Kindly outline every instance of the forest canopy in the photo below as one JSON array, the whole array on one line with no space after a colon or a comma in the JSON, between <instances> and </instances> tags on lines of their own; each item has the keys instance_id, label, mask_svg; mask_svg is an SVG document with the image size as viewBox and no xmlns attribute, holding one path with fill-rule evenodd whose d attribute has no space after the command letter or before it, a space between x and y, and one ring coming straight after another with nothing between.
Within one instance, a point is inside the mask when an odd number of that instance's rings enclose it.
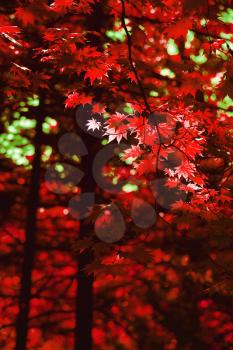
<instances>
[{"instance_id":1,"label":"forest canopy","mask_svg":"<svg viewBox=\"0 0 233 350\"><path fill-rule=\"evenodd\" d=\"M6 350L233 350L233 265L232 198L233 176L232 170L233 64L233 11L231 0L39 0L13 0L0 5L0 62L1 66L0 117L0 279L0 348Z\"/></svg>"}]
</instances>

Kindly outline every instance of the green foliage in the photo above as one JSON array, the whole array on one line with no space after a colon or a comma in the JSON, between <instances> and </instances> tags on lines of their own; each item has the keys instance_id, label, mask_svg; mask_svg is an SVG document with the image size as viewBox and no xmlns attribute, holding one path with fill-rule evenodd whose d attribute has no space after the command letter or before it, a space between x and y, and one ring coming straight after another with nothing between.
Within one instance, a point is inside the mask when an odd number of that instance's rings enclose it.
<instances>
[{"instance_id":1,"label":"green foliage","mask_svg":"<svg viewBox=\"0 0 233 350\"><path fill-rule=\"evenodd\" d=\"M179 49L175 41L173 40L175 39L170 38L167 43L167 53L172 56L173 55L178 55L179 53Z\"/></svg>"},{"instance_id":2,"label":"green foliage","mask_svg":"<svg viewBox=\"0 0 233 350\"><path fill-rule=\"evenodd\" d=\"M218 17L222 22L227 23L233 23L233 9L229 8L225 9L227 10L221 12Z\"/></svg>"}]
</instances>

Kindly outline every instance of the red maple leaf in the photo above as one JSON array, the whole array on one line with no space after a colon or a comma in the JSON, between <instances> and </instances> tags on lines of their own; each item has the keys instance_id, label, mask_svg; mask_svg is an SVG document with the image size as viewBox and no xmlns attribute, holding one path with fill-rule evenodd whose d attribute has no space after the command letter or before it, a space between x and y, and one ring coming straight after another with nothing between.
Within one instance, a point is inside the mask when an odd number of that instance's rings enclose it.
<instances>
[{"instance_id":1,"label":"red maple leaf","mask_svg":"<svg viewBox=\"0 0 233 350\"><path fill-rule=\"evenodd\" d=\"M150 157L148 158L142 159L139 164L136 165L136 171L138 175L142 175L150 173L154 173L156 168L156 158L154 157Z\"/></svg>"},{"instance_id":2,"label":"red maple leaf","mask_svg":"<svg viewBox=\"0 0 233 350\"><path fill-rule=\"evenodd\" d=\"M126 160L130 158L136 159L137 158L140 156L141 156L142 152L141 148L138 146L133 146L135 145L131 146L131 148L125 150L124 152L123 159Z\"/></svg>"},{"instance_id":3,"label":"red maple leaf","mask_svg":"<svg viewBox=\"0 0 233 350\"><path fill-rule=\"evenodd\" d=\"M175 38L185 37L189 29L191 29L193 24L191 19L190 18L184 19L183 17L183 19L176 22L169 26L166 32L168 36L168 37Z\"/></svg>"},{"instance_id":4,"label":"red maple leaf","mask_svg":"<svg viewBox=\"0 0 233 350\"><path fill-rule=\"evenodd\" d=\"M80 94L76 92L71 92L73 93L69 94L65 102L65 107L68 108L73 108L79 105L80 104L84 105L90 103L92 103L92 98L91 96L87 96L83 94Z\"/></svg>"},{"instance_id":5,"label":"red maple leaf","mask_svg":"<svg viewBox=\"0 0 233 350\"><path fill-rule=\"evenodd\" d=\"M104 76L107 76L108 66L106 65L101 65L98 67L92 67L89 69L87 71L84 77L84 79L88 79L89 78L92 86L96 79L101 80L102 80Z\"/></svg>"},{"instance_id":6,"label":"red maple leaf","mask_svg":"<svg viewBox=\"0 0 233 350\"><path fill-rule=\"evenodd\" d=\"M175 174L179 175L178 176L178 178L184 177L186 180L193 177L194 175L195 166L191 163L187 161L183 161L181 165L177 166L175 169Z\"/></svg>"},{"instance_id":7,"label":"red maple leaf","mask_svg":"<svg viewBox=\"0 0 233 350\"><path fill-rule=\"evenodd\" d=\"M34 24L35 20L35 17L33 13L27 9L19 7L16 11L15 14L16 16L25 26L28 25Z\"/></svg>"},{"instance_id":8,"label":"red maple leaf","mask_svg":"<svg viewBox=\"0 0 233 350\"><path fill-rule=\"evenodd\" d=\"M65 9L66 8L72 7L74 3L74 0L56 0L49 6L52 8L56 11L61 11Z\"/></svg>"},{"instance_id":9,"label":"red maple leaf","mask_svg":"<svg viewBox=\"0 0 233 350\"><path fill-rule=\"evenodd\" d=\"M103 105L98 103L95 103L93 106L93 113L96 113L101 114L105 112L105 108L107 108Z\"/></svg>"}]
</instances>

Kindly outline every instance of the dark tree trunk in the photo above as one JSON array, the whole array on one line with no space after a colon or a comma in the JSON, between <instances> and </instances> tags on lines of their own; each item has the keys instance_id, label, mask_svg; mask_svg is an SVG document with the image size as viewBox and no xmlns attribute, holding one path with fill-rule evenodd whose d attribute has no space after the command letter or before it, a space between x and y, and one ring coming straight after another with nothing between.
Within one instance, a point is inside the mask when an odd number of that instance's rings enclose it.
<instances>
[{"instance_id":1,"label":"dark tree trunk","mask_svg":"<svg viewBox=\"0 0 233 350\"><path fill-rule=\"evenodd\" d=\"M86 272L85 269L87 265L91 263L93 259L91 251L86 249L78 255L77 289L76 304L76 316L75 339L75 350L92 350L92 339L93 317L93 275ZM82 158L82 170L84 173L84 177L80 184L83 193L95 193L96 185L92 173L92 165L96 152L96 146L98 142L95 138L86 134L81 130L79 128L79 134L86 145L88 152L88 154ZM85 220L81 220L80 225L80 230L79 239L82 239L90 235L93 231L93 225Z\"/></svg>"},{"instance_id":2,"label":"dark tree trunk","mask_svg":"<svg viewBox=\"0 0 233 350\"><path fill-rule=\"evenodd\" d=\"M19 311L16 323L16 341L15 350L26 350L28 327L28 319L30 307L30 301L32 281L32 272L34 263L36 236L36 219L39 200L40 166L41 168L41 146L40 142L42 134L42 117L39 110L37 111L37 121L35 138L34 142L35 150L34 158L32 164L32 168L29 193L27 219L26 223L24 248L21 281L21 287L19 297Z\"/></svg>"},{"instance_id":3,"label":"dark tree trunk","mask_svg":"<svg viewBox=\"0 0 233 350\"><path fill-rule=\"evenodd\" d=\"M76 316L75 339L75 350L92 350L92 339L93 317L93 275L86 272L85 267L92 262L93 258L90 250L85 250L78 255L77 289L76 304ZM88 155L85 156L82 162L82 170L84 173L84 177L81 183L82 193L95 193L96 184L92 175L92 165L96 148L92 146L96 144L96 139L80 132L79 134L86 143L88 150ZM93 230L93 225L85 221L81 221L79 238L81 239L90 235Z\"/></svg>"},{"instance_id":4,"label":"dark tree trunk","mask_svg":"<svg viewBox=\"0 0 233 350\"><path fill-rule=\"evenodd\" d=\"M93 317L93 275L91 274L88 275L84 270L87 265L91 263L92 259L91 252L88 250L86 250L80 254L78 258L78 266L77 281L78 285L77 289L76 306L76 322L75 345L75 350L92 350L92 339ZM89 225L81 224L80 228L83 235L90 233L91 227Z\"/></svg>"},{"instance_id":5,"label":"dark tree trunk","mask_svg":"<svg viewBox=\"0 0 233 350\"><path fill-rule=\"evenodd\" d=\"M93 283L94 278L92 274L87 274L84 269L93 261L93 257L91 251L85 249L78 257L77 289L76 306L76 316L75 339L75 343L74 350L92 350L92 339L93 317L94 306ZM87 134L80 129L78 131L79 136L83 139L88 151L88 155L82 160L82 170L85 174L83 180L80 184L82 193L88 192L91 193L96 193L96 184L92 174L92 165L96 154L101 147L100 141L94 137ZM95 31L101 33L102 28L105 26L105 21L103 9L103 3L98 3L93 6L93 11L91 15L87 16L86 20L87 26L90 31ZM89 236L93 231L93 225L84 221L81 221L80 228L80 239ZM90 36L90 46L93 39L95 46L98 45L100 52L102 49L102 41L101 37L94 36ZM101 100L101 95L102 93L100 88L95 88L91 93L95 95L96 101Z\"/></svg>"}]
</instances>

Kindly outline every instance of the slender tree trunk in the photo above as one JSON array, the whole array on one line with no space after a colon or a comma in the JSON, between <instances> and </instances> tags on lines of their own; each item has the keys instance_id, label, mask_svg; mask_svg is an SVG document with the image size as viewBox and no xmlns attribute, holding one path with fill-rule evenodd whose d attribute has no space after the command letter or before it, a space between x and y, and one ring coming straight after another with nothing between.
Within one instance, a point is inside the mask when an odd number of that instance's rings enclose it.
<instances>
[{"instance_id":1,"label":"slender tree trunk","mask_svg":"<svg viewBox=\"0 0 233 350\"><path fill-rule=\"evenodd\" d=\"M90 250L85 250L78 255L77 289L76 304L76 316L75 339L75 350L92 350L92 339L93 317L93 275L86 272L85 269L93 260L92 254ZM96 151L95 147L97 143L95 138L86 134L79 129L79 134L87 146L88 153L82 160L82 170L84 173L84 177L80 184L83 193L95 193L96 185L92 173L92 164ZM93 225L85 221L80 221L80 231L79 238L82 239L89 236L93 230Z\"/></svg>"},{"instance_id":2,"label":"slender tree trunk","mask_svg":"<svg viewBox=\"0 0 233 350\"><path fill-rule=\"evenodd\" d=\"M87 274L84 269L93 261L93 257L91 251L85 249L78 257L77 289L76 304L76 315L75 338L75 343L74 350L92 350L92 339L93 317L94 306L93 285L94 278L92 274ZM96 193L96 184L92 174L92 165L96 154L101 147L100 142L96 138L86 134L79 128L78 133L85 143L88 150L88 154L82 161L82 169L85 175L83 180L80 184L83 193L87 192ZM86 18L87 26L90 31L95 31L101 33L102 28L105 26L105 20L102 2L94 4L93 8L93 12ZM81 239L88 236L93 230L93 225L84 221L80 225L80 237ZM100 52L102 49L102 40L96 36L91 38L99 48ZM95 89L92 93L94 92L96 100L101 100L101 90Z\"/></svg>"},{"instance_id":3,"label":"slender tree trunk","mask_svg":"<svg viewBox=\"0 0 233 350\"><path fill-rule=\"evenodd\" d=\"M41 146L40 142L42 133L42 116L38 112L37 119L36 132L34 144L35 146L35 152L32 167L29 196L28 201L28 209L25 233L25 238L21 282L21 288L19 298L19 311L16 323L16 341L15 350L26 350L28 327L28 319L30 307L30 301L32 281L32 272L34 263L36 234L36 220L39 197L40 170L41 164Z\"/></svg>"},{"instance_id":4,"label":"slender tree trunk","mask_svg":"<svg viewBox=\"0 0 233 350\"><path fill-rule=\"evenodd\" d=\"M86 250L80 254L78 258L78 266L77 281L78 285L77 289L76 306L76 323L75 346L75 350L92 350L92 339L93 317L93 275L91 274L88 275L84 270L87 265L91 263L92 259L91 252ZM91 227L89 225L81 224L80 228L83 235L90 233Z\"/></svg>"}]
</instances>

